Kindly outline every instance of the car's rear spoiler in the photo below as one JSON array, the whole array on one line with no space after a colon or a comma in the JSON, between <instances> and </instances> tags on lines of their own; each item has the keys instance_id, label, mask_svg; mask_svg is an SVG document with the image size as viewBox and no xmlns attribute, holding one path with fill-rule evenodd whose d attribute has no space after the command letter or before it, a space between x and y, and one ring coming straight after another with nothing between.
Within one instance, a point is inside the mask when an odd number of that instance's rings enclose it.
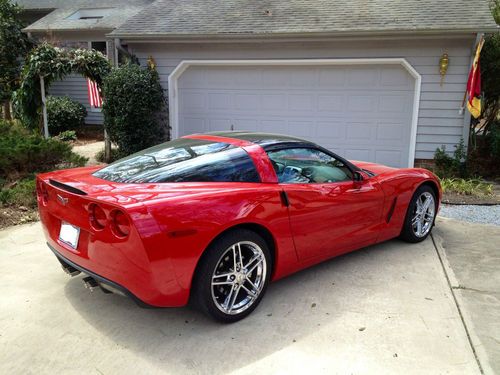
<instances>
[{"instance_id":1,"label":"car's rear spoiler","mask_svg":"<svg viewBox=\"0 0 500 375\"><path fill-rule=\"evenodd\" d=\"M84 191L74 187L60 182L53 179L49 179L49 183L54 186L58 188L69 192L74 194L81 195L86 195L88 194Z\"/></svg>"}]
</instances>

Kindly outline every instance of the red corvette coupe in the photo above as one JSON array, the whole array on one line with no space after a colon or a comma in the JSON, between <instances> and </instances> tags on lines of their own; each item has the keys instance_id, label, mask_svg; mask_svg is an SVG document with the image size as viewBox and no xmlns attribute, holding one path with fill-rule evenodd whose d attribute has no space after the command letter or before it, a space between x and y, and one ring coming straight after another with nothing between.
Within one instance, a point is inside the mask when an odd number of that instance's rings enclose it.
<instances>
[{"instance_id":1,"label":"red corvette coupe","mask_svg":"<svg viewBox=\"0 0 500 375\"><path fill-rule=\"evenodd\" d=\"M313 143L289 136L242 132L220 132L188 136L153 147L103 167L90 167L59 171L38 175L37 192L40 215L48 245L69 275L85 273L85 286L130 296L140 304L159 307L184 306L190 299L203 311L219 321L233 322L245 317L257 307L270 282L332 257L397 237L409 242L419 242L426 238L433 227L441 196L439 180L426 169L397 169L372 163L348 161Z\"/></svg>"}]
</instances>

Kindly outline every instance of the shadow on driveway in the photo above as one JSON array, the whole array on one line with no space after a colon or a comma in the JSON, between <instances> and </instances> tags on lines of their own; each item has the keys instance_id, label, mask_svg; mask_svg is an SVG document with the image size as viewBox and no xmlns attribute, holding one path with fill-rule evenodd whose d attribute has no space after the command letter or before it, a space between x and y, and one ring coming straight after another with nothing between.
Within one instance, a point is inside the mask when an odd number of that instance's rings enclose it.
<instances>
[{"instance_id":1,"label":"shadow on driveway","mask_svg":"<svg viewBox=\"0 0 500 375\"><path fill-rule=\"evenodd\" d=\"M245 320L231 325L215 323L191 308L161 309L141 309L130 300L117 296L86 292L77 278L66 283L65 295L74 308L93 329L112 341L117 346L131 351L157 369L161 368L173 373L192 371L200 373L224 373L240 370L244 372L298 370L307 362L307 369L314 371L333 369L340 371L399 372L416 369L434 371L458 370L473 373L476 369L454 306L451 299L430 240L418 245L410 245L397 241L371 247L340 257L271 284L259 308Z\"/></svg>"}]
</instances>

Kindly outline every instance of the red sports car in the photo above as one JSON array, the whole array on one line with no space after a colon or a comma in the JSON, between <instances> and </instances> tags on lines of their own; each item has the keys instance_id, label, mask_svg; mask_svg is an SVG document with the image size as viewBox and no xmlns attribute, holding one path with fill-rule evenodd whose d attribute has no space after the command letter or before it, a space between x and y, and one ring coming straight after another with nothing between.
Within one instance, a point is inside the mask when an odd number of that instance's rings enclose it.
<instances>
[{"instance_id":1,"label":"red sports car","mask_svg":"<svg viewBox=\"0 0 500 375\"><path fill-rule=\"evenodd\" d=\"M349 161L311 142L287 136L244 132L219 132L186 136L145 150L103 167L85 167L42 174L37 177L37 193L40 215L48 245L69 275L85 273L85 286L130 296L140 304L159 307L184 306L190 299L203 311L219 321L233 322L245 317L257 307L270 282L332 257L397 237L409 242L419 242L426 238L433 227L441 196L439 180L426 169L398 169L366 162Z\"/></svg>"}]
</instances>

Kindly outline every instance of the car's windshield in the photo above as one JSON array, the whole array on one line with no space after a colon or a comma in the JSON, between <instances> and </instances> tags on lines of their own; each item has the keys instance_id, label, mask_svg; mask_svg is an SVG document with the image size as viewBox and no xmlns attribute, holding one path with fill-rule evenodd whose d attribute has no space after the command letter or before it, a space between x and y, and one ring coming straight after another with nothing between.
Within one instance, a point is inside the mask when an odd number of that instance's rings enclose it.
<instances>
[{"instance_id":1,"label":"car's windshield","mask_svg":"<svg viewBox=\"0 0 500 375\"><path fill-rule=\"evenodd\" d=\"M142 151L115 162L97 171L92 175L96 177L115 182L137 183L156 182L259 182L260 178L250 157L243 149L226 143L194 139L181 138L176 140L164 143Z\"/></svg>"}]
</instances>

